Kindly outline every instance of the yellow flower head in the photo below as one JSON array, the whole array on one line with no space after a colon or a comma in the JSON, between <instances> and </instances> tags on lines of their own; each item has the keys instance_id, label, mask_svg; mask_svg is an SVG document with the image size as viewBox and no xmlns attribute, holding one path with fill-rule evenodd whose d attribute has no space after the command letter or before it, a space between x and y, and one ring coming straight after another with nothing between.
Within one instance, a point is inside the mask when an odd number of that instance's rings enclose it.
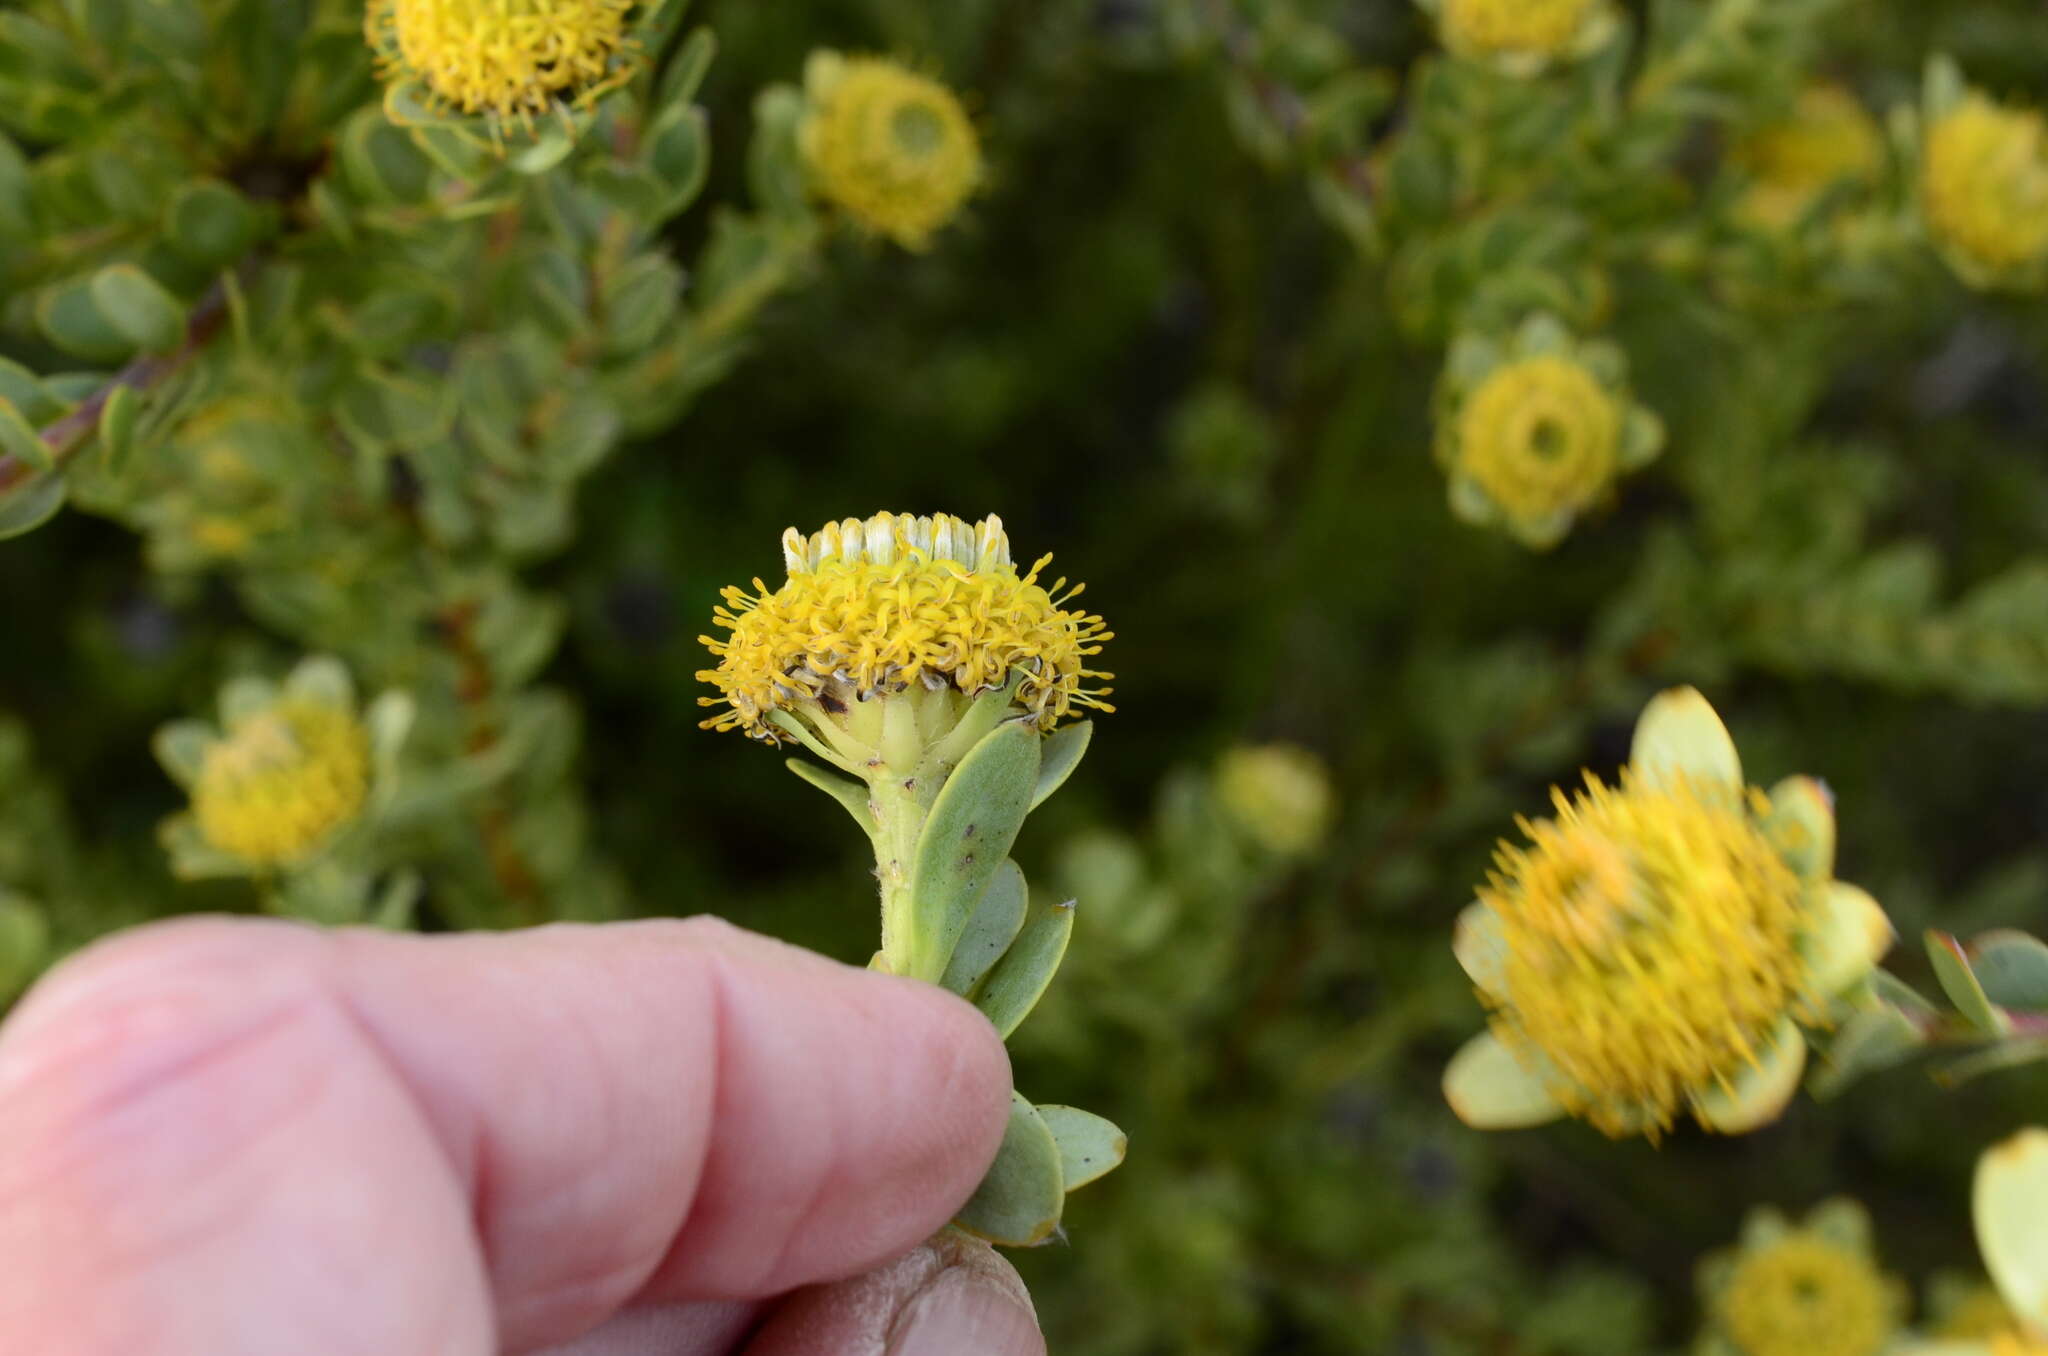
<instances>
[{"instance_id":1,"label":"yellow flower head","mask_svg":"<svg viewBox=\"0 0 2048 1356\"><path fill-rule=\"evenodd\" d=\"M888 60L820 52L812 56L806 71L807 112L799 131L800 148L818 192L861 226L912 250L924 250L934 233L951 221L981 182L982 168L977 134L956 96L947 87Z\"/></svg>"},{"instance_id":2,"label":"yellow flower head","mask_svg":"<svg viewBox=\"0 0 2048 1356\"><path fill-rule=\"evenodd\" d=\"M2048 128L2039 112L2004 107L1974 91L1933 120L1926 133L1920 180L1920 202L1929 233L1959 274L1974 285L1990 285L2037 268L2048 256Z\"/></svg>"},{"instance_id":3,"label":"yellow flower head","mask_svg":"<svg viewBox=\"0 0 2048 1356\"><path fill-rule=\"evenodd\" d=\"M1482 1129L1576 1115L1612 1136L1661 1133L1686 1111L1711 1128L1738 1134L1776 1117L1796 1087L1806 1052L1797 1019L1820 1020L1826 1000L1866 975L1890 940L1890 926L1866 894L1830 881L1834 821L1824 792L1808 778L1792 778L1769 796L1746 786L1727 731L1698 692L1682 688L1658 698L1644 713L1630 765L1612 787L1589 775L1577 794L1553 791L1554 817L1520 824L1527 842L1501 845L1493 873L1460 920L1455 949L1491 1012L1491 1031L1462 1050L1446 1075L1446 1092L1459 1115Z\"/></svg>"},{"instance_id":4,"label":"yellow flower head","mask_svg":"<svg viewBox=\"0 0 2048 1356\"><path fill-rule=\"evenodd\" d=\"M1580 515L1606 497L1618 476L1651 460L1661 448L1662 427L1647 410L1631 405L1622 382L1621 354L1606 344L1574 344L1555 320L1537 316L1506 346L1468 337L1455 345L1439 395L1437 454L1448 472L1452 510L1468 522L1500 525L1526 545L1542 550L1560 541Z\"/></svg>"},{"instance_id":5,"label":"yellow flower head","mask_svg":"<svg viewBox=\"0 0 2048 1356\"><path fill-rule=\"evenodd\" d=\"M1737 214L1754 225L1780 231L1796 223L1822 194L1839 184L1867 184L1876 179L1883 162L1883 140L1875 123L1852 93L1837 85L1819 82L1801 91L1789 118L1759 130L1736 146L1734 160L1752 182L1737 204Z\"/></svg>"},{"instance_id":6,"label":"yellow flower head","mask_svg":"<svg viewBox=\"0 0 2048 1356\"><path fill-rule=\"evenodd\" d=\"M563 103L583 103L627 79L632 46L625 20L634 0L370 0L365 21L367 38L389 77L417 79L436 103L455 112L525 120Z\"/></svg>"},{"instance_id":7,"label":"yellow flower head","mask_svg":"<svg viewBox=\"0 0 2048 1356\"><path fill-rule=\"evenodd\" d=\"M1225 811L1258 846L1280 857L1302 856L1319 846L1329 827L1333 806L1329 773L1322 760L1309 750L1284 743L1231 748L1220 759L1215 772L1215 791Z\"/></svg>"},{"instance_id":8,"label":"yellow flower head","mask_svg":"<svg viewBox=\"0 0 2048 1356\"><path fill-rule=\"evenodd\" d=\"M369 785L369 741L364 727L349 712L308 700L288 698L233 725L205 755L192 794L193 813L202 836L216 848L251 863L268 866L292 864L309 855L330 833L356 816L365 801Z\"/></svg>"},{"instance_id":9,"label":"yellow flower head","mask_svg":"<svg viewBox=\"0 0 2048 1356\"><path fill-rule=\"evenodd\" d=\"M1111 675L1086 666L1110 636L1101 618L1064 606L1083 591L1059 578L1049 588L1039 582L1049 554L1021 573L1015 568L1001 520L881 513L865 520L848 518L806 537L791 527L783 536L787 580L772 592L757 578L751 594L730 586L713 617L729 636L701 638L720 662L697 676L720 690L702 703L728 705L706 728L739 729L772 742L779 737L774 715L799 708L840 717L876 697L912 690L969 698L1016 683L1014 700L1047 731L1078 706L1108 710L1107 689L1088 685Z\"/></svg>"},{"instance_id":10,"label":"yellow flower head","mask_svg":"<svg viewBox=\"0 0 2048 1356\"><path fill-rule=\"evenodd\" d=\"M1614 27L1608 0L1437 0L1440 35L1446 47L1457 56L1492 61L1515 74L1530 74L1554 60L1584 54L1602 43Z\"/></svg>"},{"instance_id":11,"label":"yellow flower head","mask_svg":"<svg viewBox=\"0 0 2048 1356\"><path fill-rule=\"evenodd\" d=\"M1868 1216L1853 1201L1834 1200L1818 1208L1804 1226L1792 1227L1773 1211L1757 1211L1745 1229L1744 1245L1736 1252L1712 1259L1703 1270L1711 1326L1728 1346L1746 1356L1878 1356L1896 1332L1903 1307L1902 1287L1880 1270L1870 1248Z\"/></svg>"},{"instance_id":12,"label":"yellow flower head","mask_svg":"<svg viewBox=\"0 0 2048 1356\"><path fill-rule=\"evenodd\" d=\"M256 874L299 866L326 852L342 830L364 818L388 775L411 719L411 702L400 693L384 693L359 716L348 671L331 658L312 658L299 664L280 686L255 678L239 678L222 689L220 727L196 720L178 721L159 730L154 745L159 760L190 795L191 812L166 821L162 834L176 873L184 878Z\"/></svg>"}]
</instances>

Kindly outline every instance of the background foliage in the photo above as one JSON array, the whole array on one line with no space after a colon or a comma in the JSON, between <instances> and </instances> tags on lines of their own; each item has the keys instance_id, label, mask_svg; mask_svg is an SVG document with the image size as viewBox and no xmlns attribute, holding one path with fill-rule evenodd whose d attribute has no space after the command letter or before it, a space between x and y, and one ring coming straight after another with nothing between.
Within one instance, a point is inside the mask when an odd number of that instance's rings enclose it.
<instances>
[{"instance_id":1,"label":"background foliage","mask_svg":"<svg viewBox=\"0 0 2048 1356\"><path fill-rule=\"evenodd\" d=\"M1964 1183L1977 1148L2048 1109L2039 1065L1938 1097L1903 1070L1744 1139L1609 1144L1581 1126L1485 1138L1457 1127L1436 1090L1442 1060L1480 1020L1447 938L1497 835L1580 767L1613 768L1644 696L1675 681L1701 684L1729 720L1757 779L1817 772L1839 795L1843 873L1882 899L1902 931L2048 925L2048 315L2036 295L1969 290L1913 234L1911 114L1935 51L1998 94L2048 104L2048 22L2036 0L1671 0L1584 63L1532 81L1444 61L1424 13L1392 0L703 0L688 13L718 44L693 94L683 45L546 173L440 169L383 116L350 4L203 4L248 50L198 30L109 86L33 60L0 18L1 205L0 374L118 367L136 336L64 336L49 297L122 260L149 265L191 321L225 266L245 308L122 429L75 452L70 508L0 553L0 931L16 985L47 957L111 928L172 911L260 906L247 881L175 882L153 831L184 799L149 754L158 725L208 708L221 681L325 650L418 701L414 810L364 872L299 902L321 917L363 917L396 871L418 879L415 926L440 928L705 910L859 961L875 928L862 843L758 747L698 730L698 643L718 586L774 572L778 531L885 508L1003 515L1023 556L1053 549L1113 625L1118 714L1099 722L1093 759L1017 845L1029 873L1082 901L1066 973L1017 1043L1021 1082L1122 1124L1131 1158L1069 1208L1070 1243L1020 1256L1057 1352L1627 1353L1684 1342L1696 1258L1732 1239L1746 1205L1863 1198L1891 1264L1914 1277L1971 1260ZM1454 334L1498 329L1534 309L1619 342L1668 450L1549 554L1453 520L1432 454L1432 388ZM788 185L786 93L814 47L893 53L966 93L991 171L963 222L914 255L828 228ZM1728 148L1819 74L1847 83L1888 127L1890 169L1833 224L1767 237L1734 226ZM1322 755L1339 809L1322 850L1295 858L1263 848L1219 803L1207 770L1228 746L1277 738ZM202 179L232 196L178 256L177 207ZM145 156L166 99L193 113L177 157ZM49 381L50 418L96 385ZM33 173L34 230L8 224Z\"/></svg>"}]
</instances>

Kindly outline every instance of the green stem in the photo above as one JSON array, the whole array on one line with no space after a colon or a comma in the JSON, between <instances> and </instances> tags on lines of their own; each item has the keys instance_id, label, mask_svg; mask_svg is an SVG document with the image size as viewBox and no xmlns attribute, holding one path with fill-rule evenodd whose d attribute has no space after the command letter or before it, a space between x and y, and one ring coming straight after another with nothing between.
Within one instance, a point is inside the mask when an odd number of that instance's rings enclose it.
<instances>
[{"instance_id":1,"label":"green stem","mask_svg":"<svg viewBox=\"0 0 2048 1356\"><path fill-rule=\"evenodd\" d=\"M917 845L938 785L924 786L919 777L878 768L871 784L870 812L876 826L873 835L881 913L881 956L888 972L907 975L912 911L911 877Z\"/></svg>"}]
</instances>

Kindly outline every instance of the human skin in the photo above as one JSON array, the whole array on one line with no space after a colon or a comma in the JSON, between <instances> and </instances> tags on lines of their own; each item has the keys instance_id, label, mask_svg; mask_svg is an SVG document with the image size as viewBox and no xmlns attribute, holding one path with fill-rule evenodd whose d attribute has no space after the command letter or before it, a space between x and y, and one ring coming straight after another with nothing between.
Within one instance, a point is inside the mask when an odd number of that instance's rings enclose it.
<instances>
[{"instance_id":1,"label":"human skin","mask_svg":"<svg viewBox=\"0 0 2048 1356\"><path fill-rule=\"evenodd\" d=\"M206 919L154 925L95 946L54 970L0 1027L0 1331L7 1349L53 1356L452 1356L547 1352L563 1356L927 1356L1037 1356L1045 1351L1021 1283L991 1250L938 1231L973 1189L1001 1140L1011 1078L1001 1040L974 1008L932 986L844 966L706 918L442 937L322 930L277 921Z\"/></svg>"}]
</instances>

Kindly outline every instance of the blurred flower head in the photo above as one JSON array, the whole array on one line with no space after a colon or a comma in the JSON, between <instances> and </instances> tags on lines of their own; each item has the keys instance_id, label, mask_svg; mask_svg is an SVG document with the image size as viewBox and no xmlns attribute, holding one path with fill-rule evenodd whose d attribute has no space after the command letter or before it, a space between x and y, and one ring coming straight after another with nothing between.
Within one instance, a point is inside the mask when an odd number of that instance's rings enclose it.
<instances>
[{"instance_id":1,"label":"blurred flower head","mask_svg":"<svg viewBox=\"0 0 2048 1356\"><path fill-rule=\"evenodd\" d=\"M458 113L528 120L561 104L585 103L628 77L632 47L625 20L634 0L371 0L365 17L366 35L388 79L418 81L433 104Z\"/></svg>"},{"instance_id":2,"label":"blurred flower head","mask_svg":"<svg viewBox=\"0 0 2048 1356\"><path fill-rule=\"evenodd\" d=\"M1333 795L1328 769L1320 757L1306 749L1285 743L1229 748L1218 761L1214 776L1215 791L1226 814L1260 849L1279 857L1299 857L1314 852L1327 834L1333 811Z\"/></svg>"},{"instance_id":3,"label":"blurred flower head","mask_svg":"<svg viewBox=\"0 0 2048 1356\"><path fill-rule=\"evenodd\" d=\"M978 137L958 98L945 86L889 60L822 51L812 54L805 71L806 115L799 129L800 148L818 192L860 226L912 250L926 249L933 235L953 219L981 182L982 168Z\"/></svg>"},{"instance_id":4,"label":"blurred flower head","mask_svg":"<svg viewBox=\"0 0 2048 1356\"><path fill-rule=\"evenodd\" d=\"M1931 109L1922 146L1919 194L1925 225L1938 250L1964 281L1975 287L2024 286L2039 282L2048 260L2048 126L2037 111L2004 107L1977 91L1965 91L1942 107Z\"/></svg>"},{"instance_id":5,"label":"blurred flower head","mask_svg":"<svg viewBox=\"0 0 2048 1356\"><path fill-rule=\"evenodd\" d=\"M394 693L381 698L367 715L358 714L352 682L338 661L317 657L301 663L279 687L259 679L237 679L222 691L219 728L195 721L178 722L159 731L155 747L160 761L190 795L191 811L166 822L163 834L177 873L187 877L260 873L299 866L313 858L363 813L409 722L409 705Z\"/></svg>"},{"instance_id":6,"label":"blurred flower head","mask_svg":"<svg viewBox=\"0 0 2048 1356\"><path fill-rule=\"evenodd\" d=\"M1441 39L1448 50L1463 58L1490 61L1510 74L1531 75L1555 61L1585 55L1605 44L1615 30L1615 17L1609 0L1430 0L1426 7L1435 9Z\"/></svg>"},{"instance_id":7,"label":"blurred flower head","mask_svg":"<svg viewBox=\"0 0 2048 1356\"><path fill-rule=\"evenodd\" d=\"M1789 778L1768 795L1745 785L1733 741L1708 703L1693 689L1676 689L1651 701L1637 727L1630 763L1613 787L1590 775L1576 794L1553 790L1554 817L1520 823L1527 842L1500 845L1494 872L1459 919L1454 950L1491 1013L1491 1030L1461 1049L1445 1075L1446 1096L1460 1117L1477 1128L1507 1128L1572 1114L1612 1136L1662 1134L1685 1112L1710 1129L1741 1134L1775 1119L1795 1092L1807 1057L1800 1021L1823 1021L1829 1000L1864 981L1893 936L1889 921L1866 893L1831 880L1835 825L1827 793L1810 778Z\"/></svg>"},{"instance_id":8,"label":"blurred flower head","mask_svg":"<svg viewBox=\"0 0 2048 1356\"><path fill-rule=\"evenodd\" d=\"M1045 731L1080 707L1112 709L1103 699L1110 690L1091 684L1110 675L1087 666L1110 635L1100 617L1066 607L1083 589L1060 578L1047 587L1039 582L1049 554L1021 574L1014 566L1001 520L883 513L828 525L808 538L791 527L783 537L787 580L773 592L757 578L752 593L730 586L713 619L731 634L702 640L720 662L697 676L720 690L702 703L728 707L705 723L707 728L740 730L772 742L791 730L785 720L800 712L814 726L825 723L870 747L880 745L884 714L877 699L910 692L930 703L923 723L949 728L975 697L1003 690Z\"/></svg>"},{"instance_id":9,"label":"blurred flower head","mask_svg":"<svg viewBox=\"0 0 2048 1356\"><path fill-rule=\"evenodd\" d=\"M1704 1356L1877 1356L1894 1337L1905 1309L1903 1286L1880 1270L1873 1250L1869 1215L1854 1201L1839 1198L1822 1204L1796 1227L1775 1209L1752 1210L1737 1248L1706 1259L1699 1276L1707 1327L1697 1350Z\"/></svg>"},{"instance_id":10,"label":"blurred flower head","mask_svg":"<svg viewBox=\"0 0 2048 1356\"><path fill-rule=\"evenodd\" d=\"M1459 518L1480 525L1498 525L1531 548L1544 549L1560 542L1580 515L1607 496L1617 477L1652 460L1662 447L1663 427L1652 413L1630 402L1625 383L1626 366L1619 350L1602 343L1577 343L1553 317L1537 316L1527 322L1506 342L1465 335L1454 344L1438 391L1437 455L1449 477L1450 506Z\"/></svg>"},{"instance_id":11,"label":"blurred flower head","mask_svg":"<svg viewBox=\"0 0 2048 1356\"><path fill-rule=\"evenodd\" d=\"M1760 128L1737 144L1732 158L1751 182L1736 204L1738 217L1764 230L1785 230L1796 224L1825 192L1840 185L1864 185L1875 181L1883 165L1884 142L1875 122L1850 91L1833 83L1819 82L1802 89L1788 117Z\"/></svg>"}]
</instances>

